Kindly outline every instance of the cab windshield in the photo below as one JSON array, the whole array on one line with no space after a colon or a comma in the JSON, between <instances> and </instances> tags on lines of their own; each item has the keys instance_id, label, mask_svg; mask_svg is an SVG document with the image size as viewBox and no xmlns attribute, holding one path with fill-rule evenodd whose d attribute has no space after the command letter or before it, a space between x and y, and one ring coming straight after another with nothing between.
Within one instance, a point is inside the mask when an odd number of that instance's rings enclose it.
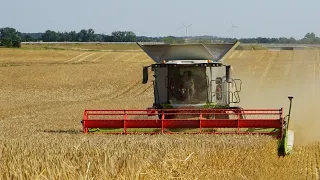
<instances>
[{"instance_id":1,"label":"cab windshield","mask_svg":"<svg viewBox=\"0 0 320 180\"><path fill-rule=\"evenodd\" d=\"M207 102L207 88L206 71L206 67L169 67L168 85L169 95L169 99L170 103L175 104L198 104Z\"/></svg>"}]
</instances>

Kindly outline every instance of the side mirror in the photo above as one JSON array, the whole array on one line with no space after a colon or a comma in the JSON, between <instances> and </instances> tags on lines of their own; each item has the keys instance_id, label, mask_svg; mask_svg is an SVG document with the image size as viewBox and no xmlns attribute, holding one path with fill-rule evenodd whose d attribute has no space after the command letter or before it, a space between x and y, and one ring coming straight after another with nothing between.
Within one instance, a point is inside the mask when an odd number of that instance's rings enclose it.
<instances>
[{"instance_id":1,"label":"side mirror","mask_svg":"<svg viewBox=\"0 0 320 180\"><path fill-rule=\"evenodd\" d=\"M229 83L233 82L231 80L231 71L230 70L231 66L230 65L226 65L226 81Z\"/></svg>"},{"instance_id":2,"label":"side mirror","mask_svg":"<svg viewBox=\"0 0 320 180\"><path fill-rule=\"evenodd\" d=\"M143 78L142 83L145 84L148 82L148 68L151 66L144 66L143 69Z\"/></svg>"}]
</instances>

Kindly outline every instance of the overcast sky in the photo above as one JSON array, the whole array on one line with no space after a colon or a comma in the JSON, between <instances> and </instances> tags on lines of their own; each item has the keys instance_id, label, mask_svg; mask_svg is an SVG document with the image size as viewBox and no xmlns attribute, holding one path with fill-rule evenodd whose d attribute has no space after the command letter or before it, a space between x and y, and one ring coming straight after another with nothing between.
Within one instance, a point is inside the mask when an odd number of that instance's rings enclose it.
<instances>
[{"instance_id":1,"label":"overcast sky","mask_svg":"<svg viewBox=\"0 0 320 180\"><path fill-rule=\"evenodd\" d=\"M184 22L185 25L192 24L188 29L188 35L209 35L225 37L232 37L232 31L228 32L231 27L231 22L240 28L235 28L234 36L238 38L245 37L288 37L301 38L308 32L313 32L320 37L320 0L314 0L218 0L134 0L0 0L1 10L0 27L13 27L22 32L43 32L48 29L58 31L69 31L73 30L77 31L90 28L94 29L96 33L104 33L109 34L113 31L118 30L129 30L134 32L138 35L155 36L166 36L170 35L179 36L185 35L185 28L178 30Z\"/></svg>"}]
</instances>

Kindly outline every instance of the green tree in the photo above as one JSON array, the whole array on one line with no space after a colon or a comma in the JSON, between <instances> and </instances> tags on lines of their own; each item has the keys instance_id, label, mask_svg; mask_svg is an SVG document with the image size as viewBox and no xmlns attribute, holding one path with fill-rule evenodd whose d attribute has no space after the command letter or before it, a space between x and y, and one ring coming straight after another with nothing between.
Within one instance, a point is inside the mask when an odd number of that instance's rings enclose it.
<instances>
[{"instance_id":1,"label":"green tree","mask_svg":"<svg viewBox=\"0 0 320 180\"><path fill-rule=\"evenodd\" d=\"M12 45L12 41L8 38L1 38L1 42L0 45L2 46L4 46L8 48L14 47Z\"/></svg>"},{"instance_id":2,"label":"green tree","mask_svg":"<svg viewBox=\"0 0 320 180\"><path fill-rule=\"evenodd\" d=\"M36 41L31 35L26 34L22 34L21 37L21 41L25 42L29 42Z\"/></svg>"},{"instance_id":3,"label":"green tree","mask_svg":"<svg viewBox=\"0 0 320 180\"><path fill-rule=\"evenodd\" d=\"M13 40L12 43L12 47L20 48L21 46L21 41L19 40Z\"/></svg>"},{"instance_id":4,"label":"green tree","mask_svg":"<svg viewBox=\"0 0 320 180\"><path fill-rule=\"evenodd\" d=\"M202 39L198 40L198 43L207 44L207 43L211 43L211 40L207 39Z\"/></svg>"},{"instance_id":5,"label":"green tree","mask_svg":"<svg viewBox=\"0 0 320 180\"><path fill-rule=\"evenodd\" d=\"M136 42L137 39L136 38L135 32L134 34L132 31L115 31L111 33L112 38L113 36L113 41L116 42Z\"/></svg>"},{"instance_id":6,"label":"green tree","mask_svg":"<svg viewBox=\"0 0 320 180\"><path fill-rule=\"evenodd\" d=\"M59 41L59 37L58 33L54 32L56 31L47 30L42 36L42 40L45 42L57 42Z\"/></svg>"},{"instance_id":7,"label":"green tree","mask_svg":"<svg viewBox=\"0 0 320 180\"><path fill-rule=\"evenodd\" d=\"M115 31L111 33L112 38L113 36L113 41L116 42L124 42L124 39L125 35L123 31Z\"/></svg>"},{"instance_id":8,"label":"green tree","mask_svg":"<svg viewBox=\"0 0 320 180\"><path fill-rule=\"evenodd\" d=\"M176 44L177 43L175 39L176 38L172 36L168 36L163 39L164 43L169 44Z\"/></svg>"},{"instance_id":9,"label":"green tree","mask_svg":"<svg viewBox=\"0 0 320 180\"><path fill-rule=\"evenodd\" d=\"M17 47L17 48L21 47L21 36L20 38L19 33L16 29L8 27L5 27L0 29L0 45L11 48L9 47Z\"/></svg>"},{"instance_id":10,"label":"green tree","mask_svg":"<svg viewBox=\"0 0 320 180\"><path fill-rule=\"evenodd\" d=\"M87 29L89 30L82 29L77 35L77 41L80 42L90 42L94 41L95 35L95 33L93 29Z\"/></svg>"},{"instance_id":11,"label":"green tree","mask_svg":"<svg viewBox=\"0 0 320 180\"><path fill-rule=\"evenodd\" d=\"M102 35L103 37L103 41L106 42L114 42L113 36L109 35Z\"/></svg>"},{"instance_id":12,"label":"green tree","mask_svg":"<svg viewBox=\"0 0 320 180\"><path fill-rule=\"evenodd\" d=\"M172 36L168 36L163 39L164 43L169 44L181 44L185 43L185 39L181 38L179 38Z\"/></svg>"},{"instance_id":13,"label":"green tree","mask_svg":"<svg viewBox=\"0 0 320 180\"><path fill-rule=\"evenodd\" d=\"M131 31L125 31L125 41L128 42L135 42L136 41L136 37L135 33L134 33Z\"/></svg>"},{"instance_id":14,"label":"green tree","mask_svg":"<svg viewBox=\"0 0 320 180\"><path fill-rule=\"evenodd\" d=\"M316 36L313 32L311 33L307 33L304 38L306 38L307 40L307 38L311 39L315 39L316 37Z\"/></svg>"},{"instance_id":15,"label":"green tree","mask_svg":"<svg viewBox=\"0 0 320 180\"><path fill-rule=\"evenodd\" d=\"M320 39L312 32L313 33L307 33L303 39L301 39L301 43L308 44L313 44L320 43Z\"/></svg>"},{"instance_id":16,"label":"green tree","mask_svg":"<svg viewBox=\"0 0 320 180\"><path fill-rule=\"evenodd\" d=\"M104 41L104 38L102 34L95 34L94 37L93 41L96 42L100 42Z\"/></svg>"},{"instance_id":17,"label":"green tree","mask_svg":"<svg viewBox=\"0 0 320 180\"><path fill-rule=\"evenodd\" d=\"M72 42L76 42L77 40L77 33L75 31L71 31L70 33L69 31L70 41Z\"/></svg>"}]
</instances>

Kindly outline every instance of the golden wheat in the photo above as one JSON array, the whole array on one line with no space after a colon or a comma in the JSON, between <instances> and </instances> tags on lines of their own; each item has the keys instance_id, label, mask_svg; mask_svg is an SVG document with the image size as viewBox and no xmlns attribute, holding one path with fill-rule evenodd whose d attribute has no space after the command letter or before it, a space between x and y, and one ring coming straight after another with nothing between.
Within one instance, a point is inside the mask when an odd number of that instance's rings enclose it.
<instances>
[{"instance_id":1,"label":"golden wheat","mask_svg":"<svg viewBox=\"0 0 320 180\"><path fill-rule=\"evenodd\" d=\"M23 47L21 48L28 49L51 49L70 50L96 50L94 51L105 50L119 51L128 50L141 50L138 45L134 44L26 44L21 46Z\"/></svg>"},{"instance_id":2,"label":"golden wheat","mask_svg":"<svg viewBox=\"0 0 320 180\"><path fill-rule=\"evenodd\" d=\"M143 135L123 136L107 136L103 135L87 136L77 134L71 135L49 134L20 139L1 140L1 166L2 178L7 179L81 179L85 178L92 179L120 179L124 178L133 179L169 179L173 178L186 179L255 179L291 178L306 177L306 173L300 174L294 168L308 168L306 163L300 165L295 163L292 159L299 158L298 154L284 159L277 159L276 142L269 137L259 136L241 136L183 135L171 135L147 136Z\"/></svg>"},{"instance_id":3,"label":"golden wheat","mask_svg":"<svg viewBox=\"0 0 320 180\"><path fill-rule=\"evenodd\" d=\"M284 158L278 158L276 150L277 146L276 140L267 136L232 136L196 135L129 135L125 136L107 135L82 135L80 122L84 109L145 108L152 105L153 97L151 82L147 85L141 85L141 66L153 63L143 52L101 52L77 50L44 50L29 47L29 49L0 49L0 77L1 81L0 92L0 179L279 179L319 179L320 153L319 135L317 129L316 99L320 96L308 92L313 89L320 90L320 65L319 54L317 50L271 52L266 50L235 52L232 59L227 59L228 63L234 66L234 76L241 78L244 82L240 106L259 108L269 107L276 108L283 106L287 108L286 96L288 92L296 96L294 100L292 116L292 127L295 131L297 143L293 154Z\"/></svg>"}]
</instances>

